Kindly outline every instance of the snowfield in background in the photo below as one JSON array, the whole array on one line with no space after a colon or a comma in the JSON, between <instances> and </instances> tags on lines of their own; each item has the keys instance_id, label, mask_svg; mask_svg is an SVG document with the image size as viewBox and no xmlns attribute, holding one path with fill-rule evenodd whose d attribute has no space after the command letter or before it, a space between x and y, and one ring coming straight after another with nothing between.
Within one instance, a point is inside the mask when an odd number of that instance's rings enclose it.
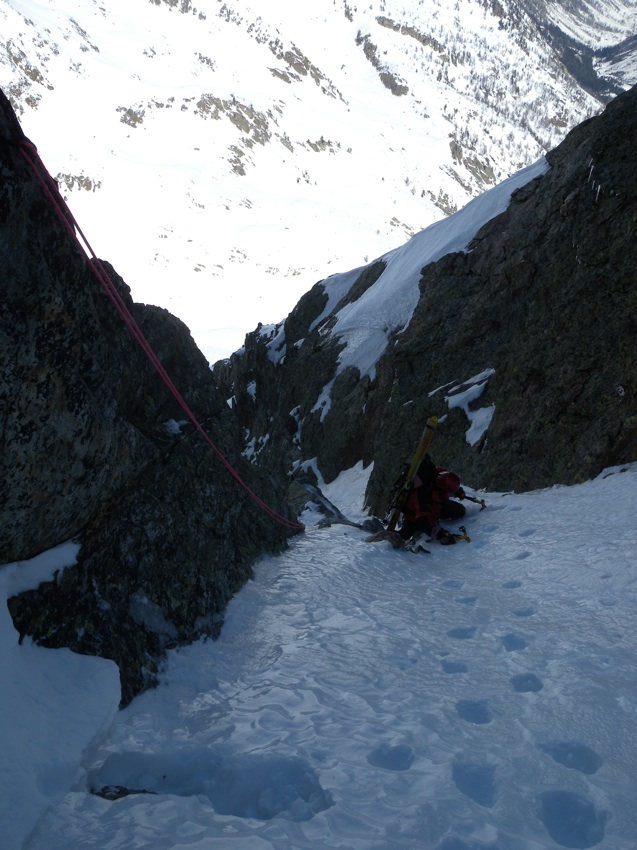
<instances>
[{"instance_id":1,"label":"snowfield in background","mask_svg":"<svg viewBox=\"0 0 637 850\"><path fill-rule=\"evenodd\" d=\"M556 146L570 128L601 110L600 104L559 68L547 45L502 26L507 9L495 4L493 13L476 0L410 2L387 0L358 4L321 0L305 3L278 0L205 3L135 0L0 0L0 87L23 107L20 122L68 199L70 207L99 257L109 260L132 289L134 300L164 306L185 322L212 363L240 348L248 331L286 316L312 284L334 271L353 268L390 249ZM622 0L612 16L604 10L593 17L615 21L611 31L617 41L633 32L629 21L621 21ZM409 91L397 97L378 77L383 68Z\"/></svg>"},{"instance_id":2,"label":"snowfield in background","mask_svg":"<svg viewBox=\"0 0 637 850\"><path fill-rule=\"evenodd\" d=\"M364 533L351 526L318 527L319 513L306 512L307 532L293 539L287 553L259 560L254 577L231 601L220 639L171 652L161 685L113 715L119 693L112 663L18 643L6 612L2 619L1 677L3 682L2 742L11 747L0 774L1 850L27 850L317 850L554 850L565 847L633 850L637 833L637 701L635 616L637 595L637 464L609 470L586 484L521 494L485 494L487 510L470 503L465 523L473 542L444 548L430 543L431 554L400 553L385 543L367 544ZM325 488L325 493L350 519L362 519L362 496L369 471L358 465ZM27 562L2 568L0 579L7 594L26 582L37 565ZM137 792L112 800L90 793L106 786L114 797L124 788Z\"/></svg>"}]
</instances>

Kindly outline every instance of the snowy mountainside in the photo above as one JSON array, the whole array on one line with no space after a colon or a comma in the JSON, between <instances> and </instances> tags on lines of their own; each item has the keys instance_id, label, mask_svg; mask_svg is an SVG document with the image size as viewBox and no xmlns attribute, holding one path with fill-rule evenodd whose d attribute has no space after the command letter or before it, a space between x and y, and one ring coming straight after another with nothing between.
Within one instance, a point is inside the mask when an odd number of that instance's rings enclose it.
<instances>
[{"instance_id":1,"label":"snowy mountainside","mask_svg":"<svg viewBox=\"0 0 637 850\"><path fill-rule=\"evenodd\" d=\"M637 77L637 36L633 35L618 45L597 51L595 63L599 72L608 79L615 79L621 86Z\"/></svg>"},{"instance_id":2,"label":"snowy mountainside","mask_svg":"<svg viewBox=\"0 0 637 850\"><path fill-rule=\"evenodd\" d=\"M550 28L550 38L566 66L588 90L598 90L600 78L611 86L616 85L624 89L636 79L637 69L637 4L632 0L614 0L610 2L595 0L576 2L562 2L558 1L544 4L539 15L540 19L545 18Z\"/></svg>"},{"instance_id":3,"label":"snowy mountainside","mask_svg":"<svg viewBox=\"0 0 637 850\"><path fill-rule=\"evenodd\" d=\"M592 48L599 49L616 45L635 33L637 28L637 4L632 0L552 0L543 4L547 20L560 28L563 32L582 44Z\"/></svg>"},{"instance_id":4,"label":"snowy mountainside","mask_svg":"<svg viewBox=\"0 0 637 850\"><path fill-rule=\"evenodd\" d=\"M332 0L318 0L309 6L284 0L214 3L211 11L183 3L112 0L100 5L70 0L1 0L0 85L12 99L27 135L36 140L46 165L59 182L98 255L108 258L133 289L135 299L162 305L184 320L210 359L236 349L256 323L278 321L315 281L334 269L352 268L391 248L538 157L561 140L567 130L599 109L599 103L568 74L535 18L514 0L488 5L472 0L412 5L398 0L377 0L361 8ZM586 16L589 34L596 25L621 37L628 31L600 5Z\"/></svg>"},{"instance_id":5,"label":"snowy mountainside","mask_svg":"<svg viewBox=\"0 0 637 850\"><path fill-rule=\"evenodd\" d=\"M362 377L376 378L376 364L383 357L394 333L405 330L411 321L420 297L419 284L423 268L450 253L465 251L481 227L508 208L513 192L550 170L546 159L542 157L536 163L518 172L470 202L461 210L415 235L406 244L387 253L380 260L385 266L375 282L357 297L351 292L364 270L359 268L346 273L333 275L320 283L327 297L324 309L312 322L310 330L324 326L324 334L330 333L338 342L340 349L334 379L350 367L355 367ZM303 345L299 341L286 339L285 323L259 328L258 337L265 342L271 362L276 365L283 361L290 345ZM330 381L316 405L323 420L330 407L330 392L334 381Z\"/></svg>"}]
</instances>

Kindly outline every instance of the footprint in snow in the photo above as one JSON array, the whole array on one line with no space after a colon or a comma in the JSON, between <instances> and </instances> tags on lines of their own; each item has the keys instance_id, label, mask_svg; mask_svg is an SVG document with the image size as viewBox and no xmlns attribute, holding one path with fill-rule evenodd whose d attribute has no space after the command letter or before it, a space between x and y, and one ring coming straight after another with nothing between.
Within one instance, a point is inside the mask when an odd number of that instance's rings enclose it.
<instances>
[{"instance_id":1,"label":"footprint in snow","mask_svg":"<svg viewBox=\"0 0 637 850\"><path fill-rule=\"evenodd\" d=\"M456 597L455 601L462 605L466 605L470 606L475 604L478 598L477 596L468 596L466 597Z\"/></svg>"},{"instance_id":2,"label":"footprint in snow","mask_svg":"<svg viewBox=\"0 0 637 850\"><path fill-rule=\"evenodd\" d=\"M508 589L515 589L521 587L522 583L521 581L517 580L511 580L502 584L502 587Z\"/></svg>"},{"instance_id":3,"label":"footprint in snow","mask_svg":"<svg viewBox=\"0 0 637 850\"><path fill-rule=\"evenodd\" d=\"M452 779L459 791L483 807L490 808L496 803L495 765L484 765L465 762L456 762L452 768Z\"/></svg>"},{"instance_id":4,"label":"footprint in snow","mask_svg":"<svg viewBox=\"0 0 637 850\"><path fill-rule=\"evenodd\" d=\"M509 633L499 638L506 651L510 652L511 651L523 650L527 647L527 643L524 638L514 633Z\"/></svg>"},{"instance_id":5,"label":"footprint in snow","mask_svg":"<svg viewBox=\"0 0 637 850\"><path fill-rule=\"evenodd\" d=\"M603 760L593 749L582 743L575 741L557 741L538 744L538 748L549 755L557 762L567 767L589 775L596 773L603 764Z\"/></svg>"},{"instance_id":6,"label":"footprint in snow","mask_svg":"<svg viewBox=\"0 0 637 850\"><path fill-rule=\"evenodd\" d=\"M452 579L443 581L442 586L446 588L454 588L459 589L464 585L464 581L456 579Z\"/></svg>"},{"instance_id":7,"label":"footprint in snow","mask_svg":"<svg viewBox=\"0 0 637 850\"><path fill-rule=\"evenodd\" d=\"M524 673L513 676L510 680L515 691L521 693L534 692L538 692L543 689L543 684L539 678L533 673Z\"/></svg>"},{"instance_id":8,"label":"footprint in snow","mask_svg":"<svg viewBox=\"0 0 637 850\"><path fill-rule=\"evenodd\" d=\"M514 560L523 560L527 558L532 554L530 550L524 550L514 556Z\"/></svg>"},{"instance_id":9,"label":"footprint in snow","mask_svg":"<svg viewBox=\"0 0 637 850\"><path fill-rule=\"evenodd\" d=\"M519 532L519 536L524 538L529 537L535 534L537 529L533 528L529 528L523 530Z\"/></svg>"},{"instance_id":10,"label":"footprint in snow","mask_svg":"<svg viewBox=\"0 0 637 850\"><path fill-rule=\"evenodd\" d=\"M605 824L608 816L607 812L597 810L593 803L582 795L567 791L546 791L537 796L540 809L540 818L552 839L563 847L584 849L593 847L603 841Z\"/></svg>"},{"instance_id":11,"label":"footprint in snow","mask_svg":"<svg viewBox=\"0 0 637 850\"><path fill-rule=\"evenodd\" d=\"M418 663L419 658L405 658L407 659L402 659L396 662L397 668L401 670L406 670Z\"/></svg>"},{"instance_id":12,"label":"footprint in snow","mask_svg":"<svg viewBox=\"0 0 637 850\"><path fill-rule=\"evenodd\" d=\"M442 661L441 664L443 672L449 674L454 674L467 672L468 666L464 662L458 661Z\"/></svg>"},{"instance_id":13,"label":"footprint in snow","mask_svg":"<svg viewBox=\"0 0 637 850\"><path fill-rule=\"evenodd\" d=\"M450 629L447 633L447 635L452 638L464 640L465 639L469 639L473 637L476 631L476 626L460 626Z\"/></svg>"},{"instance_id":14,"label":"footprint in snow","mask_svg":"<svg viewBox=\"0 0 637 850\"><path fill-rule=\"evenodd\" d=\"M513 609L513 614L517 617L523 618L533 616L535 613L535 609L531 606L524 606Z\"/></svg>"},{"instance_id":15,"label":"footprint in snow","mask_svg":"<svg viewBox=\"0 0 637 850\"><path fill-rule=\"evenodd\" d=\"M487 700L471 700L465 699L459 700L456 704L456 710L460 718L468 722L479 725L484 725L490 723L492 719L491 713L488 704Z\"/></svg>"},{"instance_id":16,"label":"footprint in snow","mask_svg":"<svg viewBox=\"0 0 637 850\"><path fill-rule=\"evenodd\" d=\"M376 767L394 771L405 771L409 769L413 763L414 759L414 750L406 744L390 745L386 743L382 743L371 752L367 757L368 763Z\"/></svg>"}]
</instances>

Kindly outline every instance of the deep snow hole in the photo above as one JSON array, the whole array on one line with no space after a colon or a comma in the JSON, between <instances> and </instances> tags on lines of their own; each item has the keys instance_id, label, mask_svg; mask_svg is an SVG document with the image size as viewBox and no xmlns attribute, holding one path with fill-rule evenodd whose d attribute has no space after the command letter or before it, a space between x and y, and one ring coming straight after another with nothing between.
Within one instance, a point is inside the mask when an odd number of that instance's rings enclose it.
<instances>
[{"instance_id":1,"label":"deep snow hole","mask_svg":"<svg viewBox=\"0 0 637 850\"><path fill-rule=\"evenodd\" d=\"M129 793L150 793L173 794L180 796L207 796L218 814L266 820L279 816L298 822L310 820L316 813L333 806L331 795L322 788L314 771L302 758L273 754L243 754L227 755L214 748L205 748L162 755L156 755L133 752L111 754L100 768L89 774L90 787L94 793L110 796L107 789L120 789L113 797Z\"/></svg>"}]
</instances>

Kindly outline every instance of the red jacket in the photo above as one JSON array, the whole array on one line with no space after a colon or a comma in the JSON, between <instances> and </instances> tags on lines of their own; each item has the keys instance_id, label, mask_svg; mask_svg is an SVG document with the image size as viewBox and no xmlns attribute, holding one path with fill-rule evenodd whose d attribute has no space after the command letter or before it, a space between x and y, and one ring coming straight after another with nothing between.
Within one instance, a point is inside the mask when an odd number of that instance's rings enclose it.
<instances>
[{"instance_id":1,"label":"red jacket","mask_svg":"<svg viewBox=\"0 0 637 850\"><path fill-rule=\"evenodd\" d=\"M408 522L415 522L425 520L432 527L438 524L441 516L441 505L460 490L460 482L459 477L442 466L436 466L437 475L431 485L418 484L420 479L415 478L415 483L408 497L405 509L405 517Z\"/></svg>"}]
</instances>

